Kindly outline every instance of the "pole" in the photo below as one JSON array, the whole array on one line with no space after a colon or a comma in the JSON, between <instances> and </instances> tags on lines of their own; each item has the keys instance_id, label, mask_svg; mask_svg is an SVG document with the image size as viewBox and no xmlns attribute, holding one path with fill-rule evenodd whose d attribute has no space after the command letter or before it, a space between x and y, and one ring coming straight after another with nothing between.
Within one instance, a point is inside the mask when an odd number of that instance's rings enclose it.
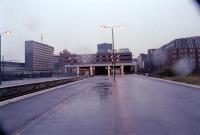
<instances>
[{"instance_id":1,"label":"pole","mask_svg":"<svg viewBox=\"0 0 200 135\"><path fill-rule=\"evenodd\" d=\"M0 86L2 83L2 79L1 66L1 33L0 35Z\"/></svg>"},{"instance_id":2,"label":"pole","mask_svg":"<svg viewBox=\"0 0 200 135\"><path fill-rule=\"evenodd\" d=\"M1 64L2 68L2 81L3 81L5 77L4 76L4 72L5 64L4 59L4 55L2 55L2 57L1 62L4 64Z\"/></svg>"},{"instance_id":3,"label":"pole","mask_svg":"<svg viewBox=\"0 0 200 135\"><path fill-rule=\"evenodd\" d=\"M113 54L112 53L113 57L113 77L115 83L115 62L114 49L115 49L114 46L114 29L112 27L112 42Z\"/></svg>"}]
</instances>

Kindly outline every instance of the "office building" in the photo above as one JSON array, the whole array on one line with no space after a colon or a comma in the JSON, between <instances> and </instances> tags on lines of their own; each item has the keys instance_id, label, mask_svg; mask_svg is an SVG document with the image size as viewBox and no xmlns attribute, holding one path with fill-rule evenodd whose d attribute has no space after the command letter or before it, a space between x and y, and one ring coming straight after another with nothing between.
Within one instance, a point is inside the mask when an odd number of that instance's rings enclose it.
<instances>
[{"instance_id":1,"label":"office building","mask_svg":"<svg viewBox=\"0 0 200 135\"><path fill-rule=\"evenodd\" d=\"M36 72L52 72L54 68L54 57L53 53L54 51L54 47L50 46L46 44L45 44L30 40L31 41L25 41L25 68L27 71Z\"/></svg>"},{"instance_id":2,"label":"office building","mask_svg":"<svg viewBox=\"0 0 200 135\"><path fill-rule=\"evenodd\" d=\"M140 54L137 58L137 60L138 70L147 71L147 70L148 64L147 66L148 62L148 55L146 54Z\"/></svg>"},{"instance_id":3,"label":"office building","mask_svg":"<svg viewBox=\"0 0 200 135\"><path fill-rule=\"evenodd\" d=\"M177 63L181 60L183 59L187 59L190 63L194 65L194 71L200 72L200 36L198 37L194 37L184 38L176 39L167 44L162 46L160 49L164 50L166 53L166 58L167 58L165 63L164 66L172 66Z\"/></svg>"},{"instance_id":4,"label":"office building","mask_svg":"<svg viewBox=\"0 0 200 135\"><path fill-rule=\"evenodd\" d=\"M62 62L60 62L61 60L61 59L59 55L54 55L54 72L57 73L61 73L60 63Z\"/></svg>"},{"instance_id":5,"label":"office building","mask_svg":"<svg viewBox=\"0 0 200 135\"><path fill-rule=\"evenodd\" d=\"M16 62L6 61L2 61L1 64L1 70L3 73L4 74L9 74L20 73L24 73L25 67L25 63Z\"/></svg>"},{"instance_id":6,"label":"office building","mask_svg":"<svg viewBox=\"0 0 200 135\"><path fill-rule=\"evenodd\" d=\"M154 58L155 53L157 49L148 49L148 71L150 72L155 71Z\"/></svg>"},{"instance_id":7,"label":"office building","mask_svg":"<svg viewBox=\"0 0 200 135\"><path fill-rule=\"evenodd\" d=\"M112 44L106 43L101 43L103 44L98 44L97 47L97 53L105 53L113 51L112 50Z\"/></svg>"},{"instance_id":8,"label":"office building","mask_svg":"<svg viewBox=\"0 0 200 135\"><path fill-rule=\"evenodd\" d=\"M7 61L3 61L1 62L1 66L2 80L5 81L12 80L21 79L24 73L25 69L25 63L15 62Z\"/></svg>"}]
</instances>

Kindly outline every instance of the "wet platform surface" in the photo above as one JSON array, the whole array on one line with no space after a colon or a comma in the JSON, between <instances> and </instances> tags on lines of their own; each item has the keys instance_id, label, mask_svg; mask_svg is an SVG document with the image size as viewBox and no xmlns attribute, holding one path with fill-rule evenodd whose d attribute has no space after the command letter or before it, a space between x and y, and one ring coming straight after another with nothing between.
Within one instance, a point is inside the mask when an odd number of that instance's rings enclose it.
<instances>
[{"instance_id":1,"label":"wet platform surface","mask_svg":"<svg viewBox=\"0 0 200 135\"><path fill-rule=\"evenodd\" d=\"M200 133L200 91L196 89L150 79L133 75L127 75L125 76L117 76L116 82L114 85L112 78L104 76L91 78L74 84L63 87L53 91L49 92L7 105L0 108L0 118L3 126L9 134L32 135L199 135Z\"/></svg>"}]
</instances>

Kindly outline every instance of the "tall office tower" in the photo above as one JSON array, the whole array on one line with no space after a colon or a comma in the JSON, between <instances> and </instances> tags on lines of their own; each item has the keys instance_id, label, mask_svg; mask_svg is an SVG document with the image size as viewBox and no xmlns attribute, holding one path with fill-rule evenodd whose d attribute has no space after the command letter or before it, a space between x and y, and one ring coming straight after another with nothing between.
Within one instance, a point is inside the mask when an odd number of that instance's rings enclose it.
<instances>
[{"instance_id":1,"label":"tall office tower","mask_svg":"<svg viewBox=\"0 0 200 135\"><path fill-rule=\"evenodd\" d=\"M25 41L25 69L28 71L33 71L46 72L52 72L54 68L54 57L53 53L54 51L54 47L50 46L46 44L45 44L30 40L31 41Z\"/></svg>"}]
</instances>

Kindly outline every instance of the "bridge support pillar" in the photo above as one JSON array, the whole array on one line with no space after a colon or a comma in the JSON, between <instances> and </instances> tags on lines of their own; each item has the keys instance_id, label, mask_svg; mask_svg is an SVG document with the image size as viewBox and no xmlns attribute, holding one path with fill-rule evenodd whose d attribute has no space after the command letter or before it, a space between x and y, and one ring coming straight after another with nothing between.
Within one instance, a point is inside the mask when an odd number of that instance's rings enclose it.
<instances>
[{"instance_id":1,"label":"bridge support pillar","mask_svg":"<svg viewBox=\"0 0 200 135\"><path fill-rule=\"evenodd\" d=\"M121 68L121 73L123 76L124 72L124 65L121 65L120 70Z\"/></svg>"},{"instance_id":2,"label":"bridge support pillar","mask_svg":"<svg viewBox=\"0 0 200 135\"><path fill-rule=\"evenodd\" d=\"M67 73L68 71L68 67L64 67L64 73Z\"/></svg>"},{"instance_id":3,"label":"bridge support pillar","mask_svg":"<svg viewBox=\"0 0 200 135\"><path fill-rule=\"evenodd\" d=\"M137 73L137 65L135 65L135 73Z\"/></svg>"},{"instance_id":4,"label":"bridge support pillar","mask_svg":"<svg viewBox=\"0 0 200 135\"><path fill-rule=\"evenodd\" d=\"M90 70L90 74L92 77L93 73L93 67L91 65Z\"/></svg>"},{"instance_id":5,"label":"bridge support pillar","mask_svg":"<svg viewBox=\"0 0 200 135\"><path fill-rule=\"evenodd\" d=\"M108 76L110 76L111 72L110 74L110 69L111 69L109 65L108 67Z\"/></svg>"},{"instance_id":6,"label":"bridge support pillar","mask_svg":"<svg viewBox=\"0 0 200 135\"><path fill-rule=\"evenodd\" d=\"M76 69L77 76L79 76L80 72L80 68L78 66Z\"/></svg>"}]
</instances>

